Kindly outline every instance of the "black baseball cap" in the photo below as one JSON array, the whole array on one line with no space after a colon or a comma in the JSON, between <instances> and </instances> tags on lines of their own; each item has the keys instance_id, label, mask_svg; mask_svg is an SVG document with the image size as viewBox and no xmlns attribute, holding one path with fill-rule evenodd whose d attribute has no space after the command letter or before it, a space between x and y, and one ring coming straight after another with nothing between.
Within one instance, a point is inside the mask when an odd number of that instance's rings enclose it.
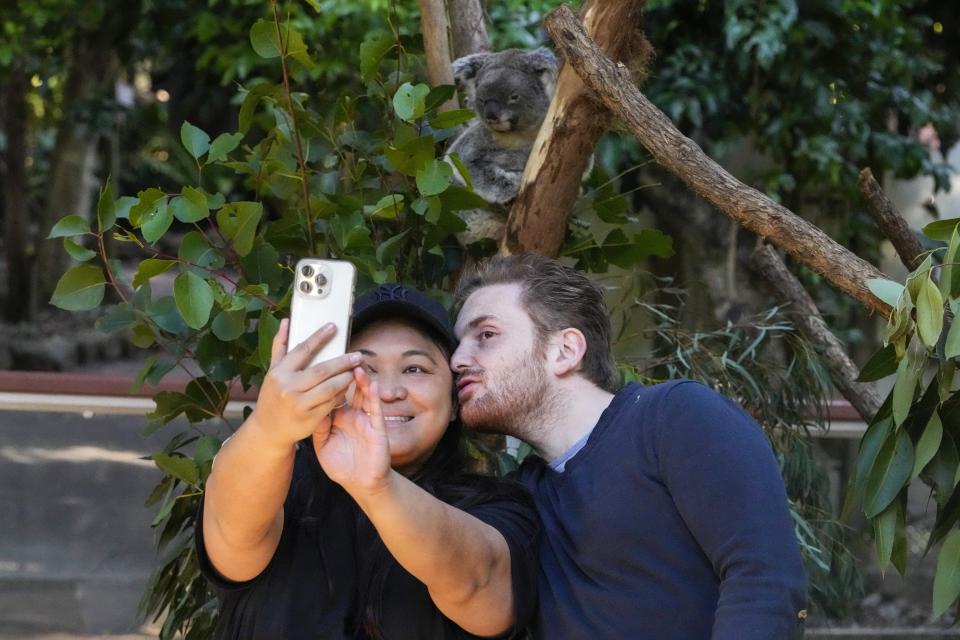
<instances>
[{"instance_id":1,"label":"black baseball cap","mask_svg":"<svg viewBox=\"0 0 960 640\"><path fill-rule=\"evenodd\" d=\"M451 355L456 348L457 342L447 310L438 302L421 291L397 283L381 284L368 290L355 299L353 312L352 331L355 335L372 322L385 319L402 318L411 320L427 328L449 349Z\"/></svg>"}]
</instances>

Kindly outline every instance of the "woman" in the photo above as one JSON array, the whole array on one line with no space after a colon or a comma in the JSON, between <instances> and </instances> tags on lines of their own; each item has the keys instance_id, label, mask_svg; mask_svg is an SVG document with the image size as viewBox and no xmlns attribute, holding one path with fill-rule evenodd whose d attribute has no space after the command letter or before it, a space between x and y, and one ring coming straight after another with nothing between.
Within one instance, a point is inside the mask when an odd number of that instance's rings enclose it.
<instances>
[{"instance_id":1,"label":"woman","mask_svg":"<svg viewBox=\"0 0 960 640\"><path fill-rule=\"evenodd\" d=\"M516 484L464 474L449 359L456 343L444 309L424 294L398 285L384 285L359 297L355 305L350 354L306 368L314 352L332 336L333 326L324 327L301 345L286 353L287 324L285 320L273 344L272 359L253 413L220 450L209 478L196 535L201 568L220 598L221 609L216 638L263 640L338 638L429 639L515 636L529 621L535 604L537 519L529 498ZM343 400L352 384L355 388L349 401Z\"/></svg>"}]
</instances>

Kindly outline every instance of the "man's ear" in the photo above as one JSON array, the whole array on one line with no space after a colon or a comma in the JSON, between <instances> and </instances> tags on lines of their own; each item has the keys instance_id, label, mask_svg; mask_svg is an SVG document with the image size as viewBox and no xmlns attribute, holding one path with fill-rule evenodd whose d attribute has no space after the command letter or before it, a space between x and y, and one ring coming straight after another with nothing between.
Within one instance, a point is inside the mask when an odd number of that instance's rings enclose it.
<instances>
[{"instance_id":1,"label":"man's ear","mask_svg":"<svg viewBox=\"0 0 960 640\"><path fill-rule=\"evenodd\" d=\"M463 92L467 107L474 108L473 103L476 90L476 76L480 69L494 54L487 52L482 52L464 56L453 61L452 66L455 81L458 88Z\"/></svg>"},{"instance_id":2,"label":"man's ear","mask_svg":"<svg viewBox=\"0 0 960 640\"><path fill-rule=\"evenodd\" d=\"M556 332L551 342L550 355L548 364L555 376L562 377L578 371L586 353L587 345L586 340L581 331L575 328L567 328Z\"/></svg>"}]
</instances>

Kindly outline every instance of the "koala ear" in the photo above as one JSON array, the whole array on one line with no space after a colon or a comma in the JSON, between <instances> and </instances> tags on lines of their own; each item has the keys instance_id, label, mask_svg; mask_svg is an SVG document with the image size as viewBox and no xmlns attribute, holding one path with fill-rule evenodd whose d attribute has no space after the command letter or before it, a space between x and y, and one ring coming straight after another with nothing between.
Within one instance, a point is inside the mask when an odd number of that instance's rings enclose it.
<instances>
[{"instance_id":1,"label":"koala ear","mask_svg":"<svg viewBox=\"0 0 960 640\"><path fill-rule=\"evenodd\" d=\"M526 59L531 65L534 71L538 75L548 97L552 95L555 88L556 79L560 66L560 62L554 53L549 48L541 47L527 53Z\"/></svg>"},{"instance_id":2,"label":"koala ear","mask_svg":"<svg viewBox=\"0 0 960 640\"><path fill-rule=\"evenodd\" d=\"M476 76L482 66L492 57L492 53L482 52L464 56L453 61L452 65L454 77L457 87L463 91L467 108L473 108L474 97L476 90Z\"/></svg>"}]
</instances>

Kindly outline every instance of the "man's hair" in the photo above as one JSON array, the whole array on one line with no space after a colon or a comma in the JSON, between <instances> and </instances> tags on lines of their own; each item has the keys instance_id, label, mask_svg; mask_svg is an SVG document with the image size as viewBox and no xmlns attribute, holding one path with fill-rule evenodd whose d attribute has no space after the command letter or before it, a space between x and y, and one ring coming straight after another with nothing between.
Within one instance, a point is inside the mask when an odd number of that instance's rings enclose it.
<instances>
[{"instance_id":1,"label":"man's hair","mask_svg":"<svg viewBox=\"0 0 960 640\"><path fill-rule=\"evenodd\" d=\"M539 343L543 344L549 334L567 328L575 328L582 332L586 340L586 352L580 366L580 374L601 388L614 394L620 386L620 376L614 362L611 350L611 327L602 289L579 272L552 259L534 254L519 254L510 256L496 256L478 264L462 276L455 295L458 310L472 293L483 287L499 284L519 284L521 289L520 300L537 331Z\"/></svg>"}]
</instances>

